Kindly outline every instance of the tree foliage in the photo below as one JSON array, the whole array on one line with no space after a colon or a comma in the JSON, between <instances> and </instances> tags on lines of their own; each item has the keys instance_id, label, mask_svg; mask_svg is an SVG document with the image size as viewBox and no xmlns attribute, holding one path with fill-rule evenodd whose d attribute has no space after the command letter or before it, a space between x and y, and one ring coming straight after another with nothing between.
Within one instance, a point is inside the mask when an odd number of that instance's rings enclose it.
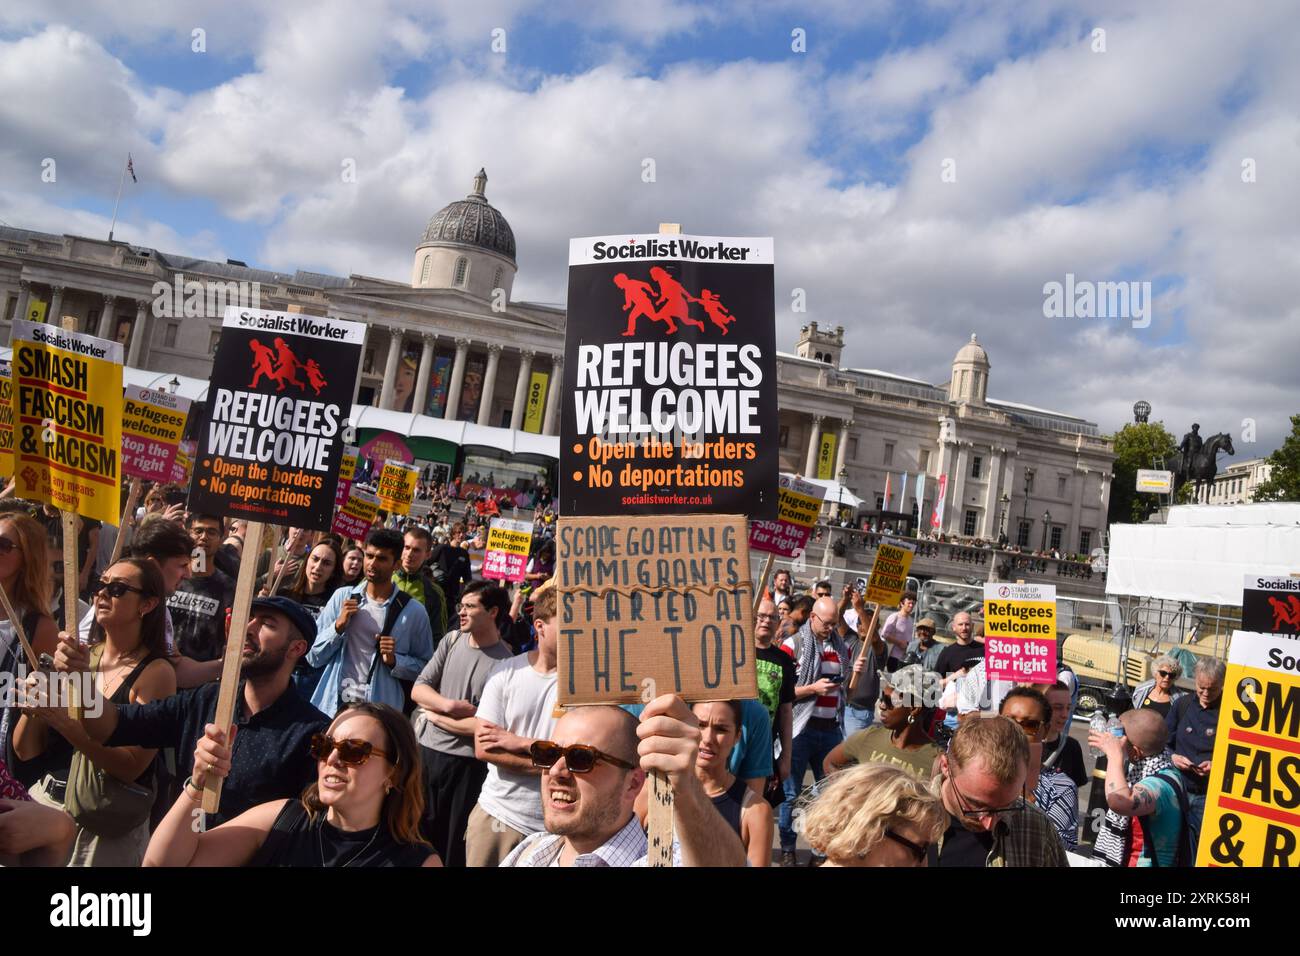
<instances>
[{"instance_id":1,"label":"tree foliage","mask_svg":"<svg viewBox=\"0 0 1300 956\"><path fill-rule=\"evenodd\" d=\"M1268 461L1272 466L1271 478L1257 487L1253 496L1254 501L1277 501L1300 502L1300 413L1291 417L1292 430L1282 445L1269 456Z\"/></svg>"},{"instance_id":2,"label":"tree foliage","mask_svg":"<svg viewBox=\"0 0 1300 956\"><path fill-rule=\"evenodd\" d=\"M1177 455L1178 444L1173 434L1166 429L1162 422L1148 423L1129 423L1109 438L1113 442L1116 455L1110 492L1108 519L1109 523L1139 523L1144 521L1159 507L1161 496L1136 492L1136 474L1139 469L1162 468Z\"/></svg>"}]
</instances>

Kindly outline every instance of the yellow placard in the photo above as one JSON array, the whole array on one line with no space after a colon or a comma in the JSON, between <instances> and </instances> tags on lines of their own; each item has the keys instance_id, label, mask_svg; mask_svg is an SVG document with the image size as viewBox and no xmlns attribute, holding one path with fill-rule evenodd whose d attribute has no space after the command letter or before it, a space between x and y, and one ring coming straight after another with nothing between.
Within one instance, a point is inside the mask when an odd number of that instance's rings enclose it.
<instances>
[{"instance_id":1,"label":"yellow placard","mask_svg":"<svg viewBox=\"0 0 1300 956\"><path fill-rule=\"evenodd\" d=\"M1209 776L1209 784L1195 865L1211 867L1294 867L1300 865L1300 642L1286 636L1237 631L1232 636Z\"/></svg>"},{"instance_id":2,"label":"yellow placard","mask_svg":"<svg viewBox=\"0 0 1300 956\"><path fill-rule=\"evenodd\" d=\"M348 482L353 480L358 458L358 448L351 446L347 446L340 463L339 478L339 482Z\"/></svg>"},{"instance_id":3,"label":"yellow placard","mask_svg":"<svg viewBox=\"0 0 1300 956\"><path fill-rule=\"evenodd\" d=\"M549 373L535 371L531 373L527 396L525 402L525 413L523 421L523 431L539 434L542 429L546 394L550 377Z\"/></svg>"},{"instance_id":4,"label":"yellow placard","mask_svg":"<svg viewBox=\"0 0 1300 956\"><path fill-rule=\"evenodd\" d=\"M66 511L114 525L118 520L123 413L122 350L121 343L17 319L13 324L12 409L15 430L14 463L18 497L44 502Z\"/></svg>"},{"instance_id":5,"label":"yellow placard","mask_svg":"<svg viewBox=\"0 0 1300 956\"><path fill-rule=\"evenodd\" d=\"M823 503L822 498L800 493L789 488L780 488L778 499L778 520L788 522L797 526L810 528L815 525Z\"/></svg>"},{"instance_id":6,"label":"yellow placard","mask_svg":"<svg viewBox=\"0 0 1300 956\"><path fill-rule=\"evenodd\" d=\"M486 551L500 551L511 554L527 557L530 553L532 534L532 523L502 519L492 521L486 544Z\"/></svg>"},{"instance_id":7,"label":"yellow placard","mask_svg":"<svg viewBox=\"0 0 1300 956\"><path fill-rule=\"evenodd\" d=\"M13 446L14 442L13 421L11 364L6 361L0 361L0 476L8 477L13 475L14 461Z\"/></svg>"},{"instance_id":8,"label":"yellow placard","mask_svg":"<svg viewBox=\"0 0 1300 956\"><path fill-rule=\"evenodd\" d=\"M834 478L834 464L836 451L837 437L833 432L825 432L821 434L817 464L817 479L822 480L829 480Z\"/></svg>"},{"instance_id":9,"label":"yellow placard","mask_svg":"<svg viewBox=\"0 0 1300 956\"><path fill-rule=\"evenodd\" d=\"M414 466L388 459L381 470L377 488L380 507L392 514L408 514L414 497L420 470Z\"/></svg>"},{"instance_id":10,"label":"yellow placard","mask_svg":"<svg viewBox=\"0 0 1300 956\"><path fill-rule=\"evenodd\" d=\"M907 577L915 552L915 546L906 542L881 540L864 599L868 602L884 606L894 606L899 603L906 588Z\"/></svg>"}]
</instances>

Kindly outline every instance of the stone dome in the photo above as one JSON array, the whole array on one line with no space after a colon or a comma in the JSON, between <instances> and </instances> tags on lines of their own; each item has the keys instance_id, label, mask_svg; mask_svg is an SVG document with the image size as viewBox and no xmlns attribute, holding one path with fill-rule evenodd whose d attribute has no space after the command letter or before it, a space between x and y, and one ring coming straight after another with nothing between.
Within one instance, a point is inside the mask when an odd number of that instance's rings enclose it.
<instances>
[{"instance_id":1,"label":"stone dome","mask_svg":"<svg viewBox=\"0 0 1300 956\"><path fill-rule=\"evenodd\" d=\"M956 355L953 364L967 364L988 367L990 363L985 349L978 343L976 334L972 333L970 341L963 346Z\"/></svg>"},{"instance_id":2,"label":"stone dome","mask_svg":"<svg viewBox=\"0 0 1300 956\"><path fill-rule=\"evenodd\" d=\"M516 247L512 229L502 214L485 199L487 175L481 168L474 180L473 190L465 199L452 202L440 210L430 219L421 239L421 245L444 242L481 248L501 255L515 263Z\"/></svg>"}]
</instances>

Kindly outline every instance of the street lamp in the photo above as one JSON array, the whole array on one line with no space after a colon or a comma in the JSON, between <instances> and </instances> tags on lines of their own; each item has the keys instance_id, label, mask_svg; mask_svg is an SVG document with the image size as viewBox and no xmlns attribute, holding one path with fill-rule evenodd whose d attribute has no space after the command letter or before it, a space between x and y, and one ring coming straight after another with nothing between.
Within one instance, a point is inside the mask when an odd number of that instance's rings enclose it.
<instances>
[{"instance_id":1,"label":"street lamp","mask_svg":"<svg viewBox=\"0 0 1300 956\"><path fill-rule=\"evenodd\" d=\"M1043 537L1043 542L1041 550L1046 553L1047 547L1048 530L1051 520L1051 516L1050 511L1045 511L1043 515L1044 526Z\"/></svg>"},{"instance_id":2,"label":"street lamp","mask_svg":"<svg viewBox=\"0 0 1300 956\"><path fill-rule=\"evenodd\" d=\"M845 486L848 475L846 468L841 468L837 476L839 488L838 489L838 504L837 519L842 521L844 508L843 501Z\"/></svg>"},{"instance_id":3,"label":"street lamp","mask_svg":"<svg viewBox=\"0 0 1300 956\"><path fill-rule=\"evenodd\" d=\"M168 384L169 393L176 394L181 384L178 378L174 376L172 380Z\"/></svg>"},{"instance_id":4,"label":"street lamp","mask_svg":"<svg viewBox=\"0 0 1300 956\"><path fill-rule=\"evenodd\" d=\"M1025 499L1024 500L1024 508L1022 516L1022 523L1027 525L1027 513L1029 502L1029 497L1035 472L1034 468L1026 468L1024 472L1025 483L1024 488ZM1025 540L1023 546L1028 547L1030 543L1027 531L1025 533ZM1018 534L1018 547L1020 544Z\"/></svg>"},{"instance_id":5,"label":"street lamp","mask_svg":"<svg viewBox=\"0 0 1300 956\"><path fill-rule=\"evenodd\" d=\"M999 523L1001 537L1005 537L1007 528L1008 512L1008 507L1010 503L1010 496L1004 491L1000 497L1001 511Z\"/></svg>"}]
</instances>

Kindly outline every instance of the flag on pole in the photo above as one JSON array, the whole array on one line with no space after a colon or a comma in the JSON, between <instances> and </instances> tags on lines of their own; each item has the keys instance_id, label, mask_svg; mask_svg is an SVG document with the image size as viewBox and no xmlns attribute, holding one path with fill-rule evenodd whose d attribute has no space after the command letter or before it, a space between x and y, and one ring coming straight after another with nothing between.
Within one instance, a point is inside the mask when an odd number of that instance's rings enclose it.
<instances>
[{"instance_id":1,"label":"flag on pole","mask_svg":"<svg viewBox=\"0 0 1300 956\"><path fill-rule=\"evenodd\" d=\"M925 474L923 472L918 474L914 495L918 517L924 504L924 496Z\"/></svg>"},{"instance_id":2,"label":"flag on pole","mask_svg":"<svg viewBox=\"0 0 1300 956\"><path fill-rule=\"evenodd\" d=\"M133 161L130 153L128 153L128 162L126 167L127 171L131 176L133 183L139 183L133 168Z\"/></svg>"},{"instance_id":3,"label":"flag on pole","mask_svg":"<svg viewBox=\"0 0 1300 956\"><path fill-rule=\"evenodd\" d=\"M898 509L901 512L906 510L906 496L909 474L905 471L902 475L900 490L899 506Z\"/></svg>"},{"instance_id":4,"label":"flag on pole","mask_svg":"<svg viewBox=\"0 0 1300 956\"><path fill-rule=\"evenodd\" d=\"M887 511L891 510L891 483L892 475L887 473L884 495L884 504L882 510Z\"/></svg>"},{"instance_id":5,"label":"flag on pole","mask_svg":"<svg viewBox=\"0 0 1300 956\"><path fill-rule=\"evenodd\" d=\"M931 527L937 529L942 526L945 507L946 492L948 481L948 475L941 475L938 479L935 506L932 513L931 520Z\"/></svg>"}]
</instances>

